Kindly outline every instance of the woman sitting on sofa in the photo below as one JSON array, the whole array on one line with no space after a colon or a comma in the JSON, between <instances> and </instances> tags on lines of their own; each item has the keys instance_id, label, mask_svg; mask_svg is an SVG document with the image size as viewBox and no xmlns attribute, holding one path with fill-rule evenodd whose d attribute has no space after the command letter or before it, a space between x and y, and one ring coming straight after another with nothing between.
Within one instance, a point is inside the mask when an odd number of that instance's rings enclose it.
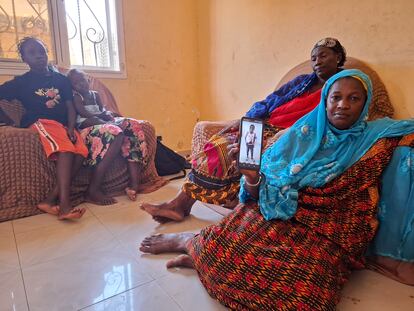
<instances>
[{"instance_id":1,"label":"woman sitting on sofa","mask_svg":"<svg viewBox=\"0 0 414 311\"><path fill-rule=\"evenodd\" d=\"M240 198L242 203L218 224L207 227L197 235L190 233L155 235L144 239L139 250L148 253L181 252L185 254L169 261L167 267L184 266L196 269L201 281L211 296L233 310L334 310L340 298L340 290L349 278L351 270L364 267L364 254L378 227L377 213L380 194L385 207L389 201L390 189L380 189L380 181L386 183L393 180L392 175L407 176L405 172L414 171L410 153L414 145L414 120L397 121L388 118L365 122L372 96L372 86L369 77L357 69L343 71L330 78L324 86L319 106L297 122L273 145L265 151L260 172L242 170ZM400 188L393 196L402 196L399 201L388 205L391 214L397 215L404 205L409 207L408 216L409 228L401 228L398 222L394 221L395 229L401 229L407 236L411 232L414 206L407 203L412 197L413 180L410 184ZM392 160L394 151L400 147L407 148L401 151L410 157L396 165ZM401 254L413 259L414 244L406 244ZM394 237L389 237L382 243L375 244L388 252ZM396 173L383 177L383 172L387 166ZM398 230L389 230L392 235ZM392 248L400 247L397 242Z\"/></svg>"},{"instance_id":2,"label":"woman sitting on sofa","mask_svg":"<svg viewBox=\"0 0 414 311\"><path fill-rule=\"evenodd\" d=\"M238 136L238 120L236 123L213 136L205 146L203 152L194 156L192 160L192 171L177 196L169 202L158 204L143 203L141 207L153 216L156 221L163 222L171 220L180 221L190 214L192 206L196 200L219 205L234 206L240 186L239 185L240 173L226 154L228 145L234 143ZM317 42L311 52L311 59L313 74L301 75L284 85L268 96L265 100L255 103L245 115L249 117L264 119L268 125L265 131L265 138L272 142L287 128L308 112L312 111L317 105L320 99L321 89L327 79L339 71L346 61L346 51L338 40L333 38L326 38Z\"/></svg>"}]
</instances>

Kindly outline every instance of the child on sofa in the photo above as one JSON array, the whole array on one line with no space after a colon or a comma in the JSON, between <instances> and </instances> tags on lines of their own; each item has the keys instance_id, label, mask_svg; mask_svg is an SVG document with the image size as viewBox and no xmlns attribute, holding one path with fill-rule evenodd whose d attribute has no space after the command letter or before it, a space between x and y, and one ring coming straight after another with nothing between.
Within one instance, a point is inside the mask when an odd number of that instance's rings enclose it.
<instances>
[{"instance_id":1,"label":"child on sofa","mask_svg":"<svg viewBox=\"0 0 414 311\"><path fill-rule=\"evenodd\" d=\"M126 194L131 200L135 201L139 190L139 179L140 165L145 166L152 157L148 152L148 147L147 138L142 126L143 122L135 119L122 117L112 112L105 109L97 92L90 90L90 85L84 73L76 69L71 69L67 75L72 84L74 92L74 102L75 108L78 113L77 124L83 139L88 148L89 152L87 159L88 165L95 167L95 170L106 170L109 164L108 155L110 149L115 144L120 148L122 156L126 158L130 184L125 190Z\"/></svg>"},{"instance_id":2,"label":"child on sofa","mask_svg":"<svg viewBox=\"0 0 414 311\"><path fill-rule=\"evenodd\" d=\"M21 122L21 127L28 128L38 133L42 144L48 158L57 161L57 185L48 195L46 199L37 206L40 210L57 216L59 220L81 218L85 212L85 208L73 208L70 199L70 186L73 175L77 172L88 153L88 151L79 134L75 129L75 120L76 114L72 101L73 97L70 83L68 79L48 66L48 59L46 47L39 39L32 37L25 37L18 43L18 50L22 60L31 68L28 72L0 85L0 99L11 100L15 99L21 102L25 109ZM5 123L12 125L13 123L0 108L0 115ZM55 206L57 198L60 204Z\"/></svg>"}]
</instances>

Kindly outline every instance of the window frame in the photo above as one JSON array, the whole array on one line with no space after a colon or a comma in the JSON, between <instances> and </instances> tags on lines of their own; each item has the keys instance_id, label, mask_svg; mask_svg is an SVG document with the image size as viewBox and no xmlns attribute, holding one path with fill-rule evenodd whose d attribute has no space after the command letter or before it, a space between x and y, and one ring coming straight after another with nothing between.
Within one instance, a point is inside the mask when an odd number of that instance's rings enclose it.
<instances>
[{"instance_id":1,"label":"window frame","mask_svg":"<svg viewBox=\"0 0 414 311\"><path fill-rule=\"evenodd\" d=\"M115 0L116 17L117 33L120 70L102 69L98 67L70 65L69 47L66 23L65 5L63 0L47 0L50 26L51 32L52 45L54 46L48 48L53 50L56 59L50 62L58 67L69 68L76 68L86 72L98 78L106 78L125 79L127 78L127 74L125 58L125 52L122 1ZM14 76L23 74L28 70L28 66L21 61L7 60L0 60L0 75Z\"/></svg>"}]
</instances>

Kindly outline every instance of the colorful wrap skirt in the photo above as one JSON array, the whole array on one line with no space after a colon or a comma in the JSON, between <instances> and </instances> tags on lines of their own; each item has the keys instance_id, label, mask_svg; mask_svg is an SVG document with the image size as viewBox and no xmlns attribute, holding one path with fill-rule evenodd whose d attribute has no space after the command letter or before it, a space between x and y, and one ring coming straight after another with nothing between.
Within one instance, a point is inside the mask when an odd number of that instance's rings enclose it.
<instances>
[{"instance_id":1,"label":"colorful wrap skirt","mask_svg":"<svg viewBox=\"0 0 414 311\"><path fill-rule=\"evenodd\" d=\"M96 166L104 157L110 145L118 134L123 133L124 135L124 140L122 144L121 151L122 156L129 161L137 162L141 164L146 165L149 159L148 150L145 134L141 125L143 121L136 120L131 118L116 117L114 121L110 121L105 124L95 125L81 130L80 133L89 151L86 161L86 164L90 166Z\"/></svg>"},{"instance_id":2,"label":"colorful wrap skirt","mask_svg":"<svg viewBox=\"0 0 414 311\"><path fill-rule=\"evenodd\" d=\"M205 228L186 244L201 281L211 296L229 308L237 310L334 310L340 299L340 290L348 279L352 269L364 268L364 254L377 229L377 207L379 200L379 186L382 174L401 138L380 139L360 160L342 174L321 188L306 187L300 191L297 212L294 217L286 221L278 220L266 221L261 214L257 203L239 204L234 211L217 224Z\"/></svg>"},{"instance_id":3,"label":"colorful wrap skirt","mask_svg":"<svg viewBox=\"0 0 414 311\"><path fill-rule=\"evenodd\" d=\"M192 169L183 185L182 190L189 196L196 200L217 205L226 205L237 199L240 186L239 180L241 176L234 161L228 155L228 146L238 141L238 131L230 131L226 133L219 133L212 136L208 141L203 143L203 150L193 155L191 161ZM267 148L273 142L272 137L281 130L270 125L266 124L264 132L264 140L268 141Z\"/></svg>"}]
</instances>

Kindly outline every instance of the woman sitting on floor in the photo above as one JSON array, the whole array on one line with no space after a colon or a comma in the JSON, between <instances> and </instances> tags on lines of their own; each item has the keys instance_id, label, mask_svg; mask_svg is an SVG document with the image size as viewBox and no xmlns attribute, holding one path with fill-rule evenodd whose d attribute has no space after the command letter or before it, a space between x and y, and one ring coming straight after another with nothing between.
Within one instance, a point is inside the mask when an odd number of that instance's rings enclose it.
<instances>
[{"instance_id":1,"label":"woman sitting on floor","mask_svg":"<svg viewBox=\"0 0 414 311\"><path fill-rule=\"evenodd\" d=\"M218 224L207 227L197 235L189 233L148 236L141 244L140 250L148 253L181 252L185 253L167 263L167 267L182 266L195 268L203 284L211 296L232 309L279 310L333 310L340 299L340 290L349 277L352 269L362 268L364 264L364 255L369 243L373 239L378 225L377 214L381 176L398 146L414 147L414 120L398 121L386 118L366 123L368 111L372 96L372 86L369 77L358 70L343 70L330 78L322 89L321 100L317 108L299 120L273 145L264 153L260 174L252 171L242 171L240 198L241 204Z\"/></svg>"},{"instance_id":2,"label":"woman sitting on floor","mask_svg":"<svg viewBox=\"0 0 414 311\"><path fill-rule=\"evenodd\" d=\"M203 202L232 207L237 203L237 196L239 189L240 173L229 158L227 154L227 146L237 140L239 121L217 134L206 143L202 152L192 156L192 170L182 188L175 198L168 202L160 204L143 203L140 207L153 216L156 221L163 222L171 220L178 221L189 215L193 204L198 200ZM346 61L346 52L338 40L331 38L326 38L317 42L311 52L312 74L298 76L268 96L265 100L255 103L245 115L249 117L264 119L267 124L264 137L268 139L268 145L279 137L282 132L281 130L289 127L300 118L315 108L319 104L321 89L327 79L339 71Z\"/></svg>"}]
</instances>

